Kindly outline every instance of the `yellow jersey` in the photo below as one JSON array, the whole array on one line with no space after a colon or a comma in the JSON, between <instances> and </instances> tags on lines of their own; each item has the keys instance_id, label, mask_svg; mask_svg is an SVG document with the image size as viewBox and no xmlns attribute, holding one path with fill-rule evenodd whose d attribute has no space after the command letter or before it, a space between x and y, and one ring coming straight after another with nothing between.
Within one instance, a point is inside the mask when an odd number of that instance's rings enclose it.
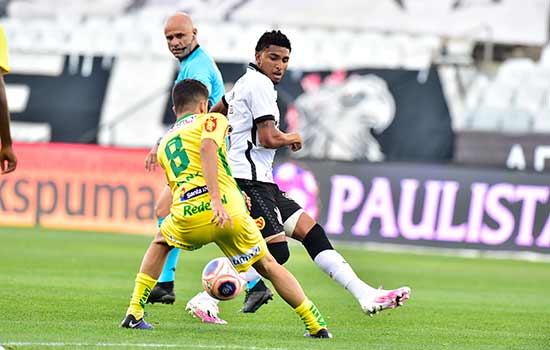
<instances>
[{"instance_id":1,"label":"yellow jersey","mask_svg":"<svg viewBox=\"0 0 550 350\"><path fill-rule=\"evenodd\" d=\"M4 32L3 27L0 26L0 69L2 72L2 74L6 74L10 71L8 60L8 55L7 40Z\"/></svg>"},{"instance_id":2,"label":"yellow jersey","mask_svg":"<svg viewBox=\"0 0 550 350\"><path fill-rule=\"evenodd\" d=\"M176 218L183 221L191 220L195 215L210 210L210 198L202 170L200 155L201 140L208 138L214 140L218 146L218 180L222 202L231 216L247 213L246 205L241 192L232 176L226 153L226 138L229 124L226 117L218 113L207 113L205 114L190 114L180 117L173 126L163 137L159 145L157 154L158 162L164 170L168 184L171 189L173 197L171 213Z\"/></svg>"}]
</instances>

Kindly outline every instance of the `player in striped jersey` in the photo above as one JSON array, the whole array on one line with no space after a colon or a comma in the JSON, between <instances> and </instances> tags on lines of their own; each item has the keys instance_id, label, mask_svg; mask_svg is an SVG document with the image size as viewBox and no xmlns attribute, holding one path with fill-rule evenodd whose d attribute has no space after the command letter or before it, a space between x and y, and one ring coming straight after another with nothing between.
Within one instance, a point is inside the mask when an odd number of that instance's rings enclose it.
<instances>
[{"instance_id":1,"label":"player in striped jersey","mask_svg":"<svg viewBox=\"0 0 550 350\"><path fill-rule=\"evenodd\" d=\"M275 86L281 81L287 69L290 57L291 45L287 37L279 31L271 31L263 34L256 45L255 64L250 64L245 74L237 80L233 88L212 110L226 114L232 129L230 137L229 161L238 185L251 199L251 215L261 226L261 231L271 253L280 264L284 264L290 257L286 237L291 237L301 242L313 261L328 275L355 296L365 314L372 315L386 309L398 307L410 297L410 288L404 287L393 290L376 289L362 281L343 257L333 248L323 228L300 207L297 203L280 190L273 180L272 169L276 148L288 147L293 151L298 151L301 147L301 136L297 133L286 133L278 130L279 116ZM261 281L248 292L242 312L254 312L263 304L257 302L256 293L262 296L266 287Z\"/></svg>"}]
</instances>

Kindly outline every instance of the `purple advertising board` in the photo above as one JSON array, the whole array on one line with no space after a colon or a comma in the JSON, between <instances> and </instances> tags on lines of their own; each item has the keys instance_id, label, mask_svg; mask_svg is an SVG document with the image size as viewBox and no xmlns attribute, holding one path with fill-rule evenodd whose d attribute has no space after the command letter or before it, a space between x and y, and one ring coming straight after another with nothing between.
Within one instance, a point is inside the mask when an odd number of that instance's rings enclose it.
<instances>
[{"instance_id":1,"label":"purple advertising board","mask_svg":"<svg viewBox=\"0 0 550 350\"><path fill-rule=\"evenodd\" d=\"M273 171L278 185L298 202L323 225L330 238L352 241L368 241L454 248L462 248L486 250L511 250L550 253L550 176L542 174L506 171L498 169L488 169L457 167L452 165L409 163L360 163L325 161L293 161L281 159Z\"/></svg>"}]
</instances>

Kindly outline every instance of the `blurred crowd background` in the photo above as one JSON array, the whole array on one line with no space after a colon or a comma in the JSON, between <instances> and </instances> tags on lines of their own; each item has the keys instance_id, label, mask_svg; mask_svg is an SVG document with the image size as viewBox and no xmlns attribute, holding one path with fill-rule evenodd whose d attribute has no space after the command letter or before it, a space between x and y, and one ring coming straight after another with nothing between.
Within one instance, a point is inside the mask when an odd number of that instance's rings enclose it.
<instances>
[{"instance_id":1,"label":"blurred crowd background","mask_svg":"<svg viewBox=\"0 0 550 350\"><path fill-rule=\"evenodd\" d=\"M200 44L217 60L228 87L244 70L245 64L253 59L255 41L266 30L276 28L287 34L293 46L289 73L279 92L284 128L302 129L312 146L301 156L347 160L452 160L469 163L503 162L511 149L510 136L525 137L526 147L532 148L533 135L550 133L550 48L548 44L550 2L543 0L393 0L337 1L197 0L118 0L114 1L56 0L0 0L0 21L7 34L13 73L6 77L15 139L20 141L96 143L104 145L149 147L171 121L168 93L177 70L177 64L168 51L163 36L163 23L167 16L177 10L187 11L194 18ZM315 128L304 128L309 123L317 123Z\"/></svg>"}]
</instances>

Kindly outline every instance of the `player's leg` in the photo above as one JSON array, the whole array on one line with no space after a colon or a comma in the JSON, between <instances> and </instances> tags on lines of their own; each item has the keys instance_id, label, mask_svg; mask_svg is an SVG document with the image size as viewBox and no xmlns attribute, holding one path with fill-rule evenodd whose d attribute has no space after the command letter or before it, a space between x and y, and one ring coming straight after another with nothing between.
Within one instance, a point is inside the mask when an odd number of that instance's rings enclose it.
<instances>
[{"instance_id":1,"label":"player's leg","mask_svg":"<svg viewBox=\"0 0 550 350\"><path fill-rule=\"evenodd\" d=\"M318 265L318 267L352 294L360 304L364 312L371 316L385 309L394 308L403 304L410 296L410 288L404 287L393 290L376 289L364 282L358 277L349 263L334 249L322 227L293 201L281 195L278 200L285 222L284 226L286 234L301 242L314 262Z\"/></svg>"},{"instance_id":2,"label":"player's leg","mask_svg":"<svg viewBox=\"0 0 550 350\"><path fill-rule=\"evenodd\" d=\"M264 277L270 280L278 293L294 310L304 323L307 331L306 336L321 338L328 338L332 337L327 328L327 324L315 305L306 297L300 285L293 275L281 265L277 263L271 254L268 253L253 265L256 270Z\"/></svg>"},{"instance_id":3,"label":"player's leg","mask_svg":"<svg viewBox=\"0 0 550 350\"><path fill-rule=\"evenodd\" d=\"M252 188L259 183L246 180L237 180L240 187L244 192L248 194L247 190L255 196L251 200L251 216L256 219L256 224L261 231L267 233L268 248L280 250L285 248L288 251L280 217L276 215L275 209L276 209L274 200L268 189L262 188ZM273 293L265 284L258 273L254 268L249 268L245 275L247 282L247 288L244 303L241 311L247 313L253 313L262 305L273 299ZM210 296L205 292L200 292L189 301L186 306L186 310L207 322L217 323L226 322L218 318L218 301ZM267 210L263 208L272 208ZM279 261L281 264L285 261Z\"/></svg>"},{"instance_id":4,"label":"player's leg","mask_svg":"<svg viewBox=\"0 0 550 350\"><path fill-rule=\"evenodd\" d=\"M250 215L260 230L270 252L277 262L282 265L287 261L290 255L283 227L282 217L276 202L275 195L278 188L273 184L268 184L256 181L237 179L238 186L249 196L251 202ZM258 279L253 285L249 281L249 285L242 310L244 312L254 312L265 303L272 299L272 293L262 280Z\"/></svg>"},{"instance_id":5,"label":"player's leg","mask_svg":"<svg viewBox=\"0 0 550 350\"><path fill-rule=\"evenodd\" d=\"M164 263L168 254L172 248L167 244L165 239L159 231L155 236L143 258L139 272L136 277L134 289L129 306L126 313L126 316L120 325L125 328L131 328L144 329L153 328L143 319L144 313L144 307L147 299L151 291L155 285L160 274Z\"/></svg>"},{"instance_id":6,"label":"player's leg","mask_svg":"<svg viewBox=\"0 0 550 350\"><path fill-rule=\"evenodd\" d=\"M216 237L216 243L233 264L239 273L245 271L252 266L264 277L270 280L279 294L295 311L304 322L308 331L307 335L320 338L327 338L331 336L326 327L326 322L316 307L305 295L301 287L292 274L279 264L268 251L266 244L253 220L249 215L244 214L232 217L234 226L231 232L219 232Z\"/></svg>"},{"instance_id":7,"label":"player's leg","mask_svg":"<svg viewBox=\"0 0 550 350\"><path fill-rule=\"evenodd\" d=\"M165 304L173 304L175 301L174 282L175 278L175 272L180 251L180 249L176 248L171 250L167 258L160 276L156 285L151 292L147 301L149 303L155 303L159 302ZM158 220L158 224L159 228L164 219L170 212L170 207L172 203L172 194L169 186L165 186L155 207L155 214Z\"/></svg>"}]
</instances>

